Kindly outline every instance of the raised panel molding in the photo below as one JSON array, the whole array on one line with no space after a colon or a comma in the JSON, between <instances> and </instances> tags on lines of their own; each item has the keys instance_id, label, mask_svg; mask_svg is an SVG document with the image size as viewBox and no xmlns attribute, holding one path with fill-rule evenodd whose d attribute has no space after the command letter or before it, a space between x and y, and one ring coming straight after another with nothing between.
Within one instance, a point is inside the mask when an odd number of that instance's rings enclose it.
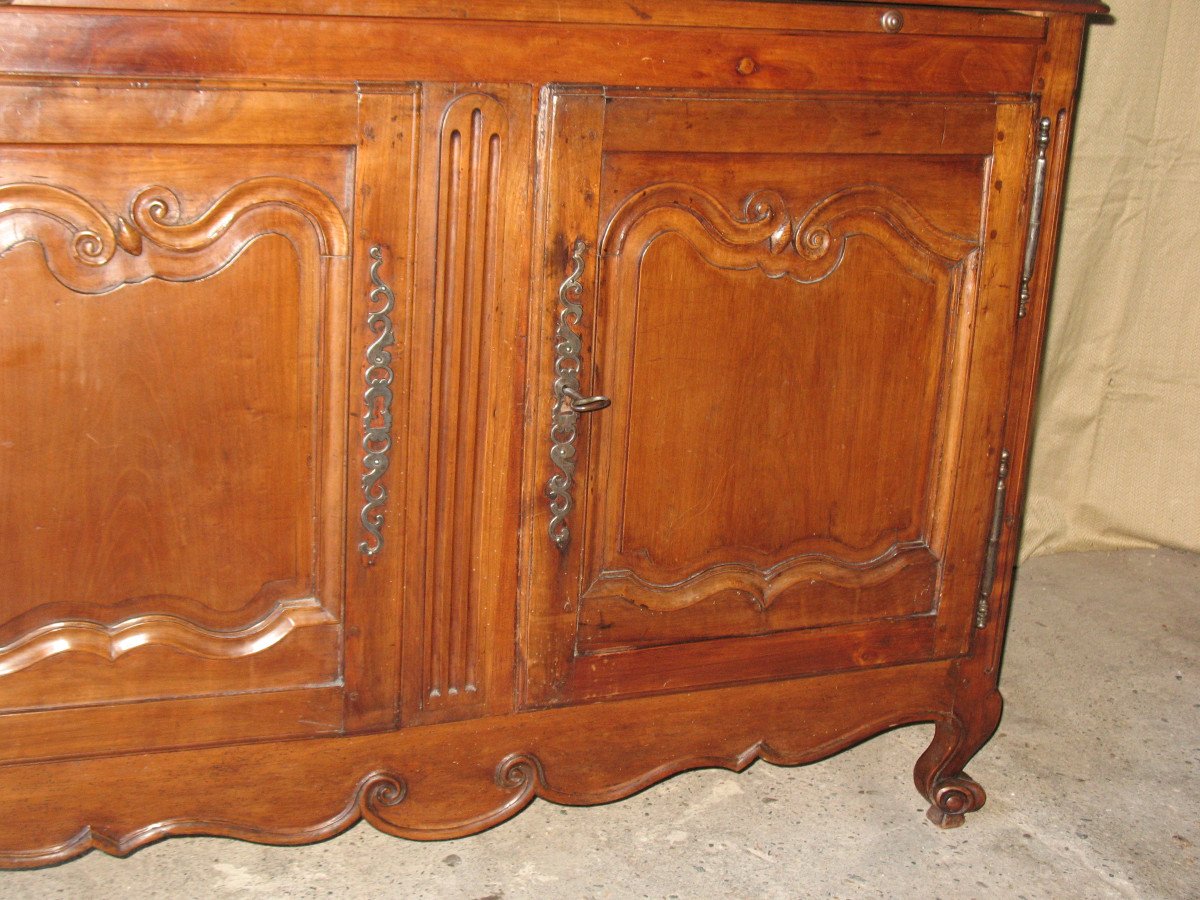
<instances>
[{"instance_id":1,"label":"raised panel molding","mask_svg":"<svg viewBox=\"0 0 1200 900\"><path fill-rule=\"evenodd\" d=\"M490 338L500 276L503 178L508 154L509 114L501 100L488 93L470 93L451 99L441 119L436 178L435 258L429 440L428 503L436 527L431 530L426 568L421 706L435 708L459 703L474 704L480 687L481 615L476 565L484 487L484 447L492 353Z\"/></svg>"},{"instance_id":2,"label":"raised panel molding","mask_svg":"<svg viewBox=\"0 0 1200 900\"><path fill-rule=\"evenodd\" d=\"M27 241L39 244L50 273L67 288L81 294L101 294L151 279L180 282L201 280L230 265L251 242L265 234L281 234L295 246L300 260L347 256L349 231L337 204L317 187L293 179L272 176L248 179L230 188L194 219L183 218L179 197L170 189L152 185L137 192L125 214L110 217L75 191L55 185L31 182L0 185L0 255ZM13 674L58 654L80 652L114 661L140 647L163 646L196 658L235 659L268 650L299 629L336 623L339 618L316 597L274 599L264 592L233 612L210 610L190 598L171 597L171 601L214 621L204 623L169 614L142 613L110 622L112 607L92 611L58 597L19 616L10 626L37 621L38 612L70 607L75 615L18 633L0 648L0 676ZM155 597L125 599L143 606Z\"/></svg>"},{"instance_id":3,"label":"raised panel molding","mask_svg":"<svg viewBox=\"0 0 1200 900\"><path fill-rule=\"evenodd\" d=\"M758 190L744 199L740 218L734 218L716 197L685 184L669 183L650 186L627 200L615 213L601 243L604 257L620 257L628 245L641 257L652 240L665 233L682 234L713 266L736 270L761 269L768 278L786 277L801 283L816 283L829 277L843 262L849 237L864 235L878 240L915 275L926 275L932 266L952 269L977 247L978 242L942 231L899 194L877 185L852 186L826 197L803 214L793 216L778 191Z\"/></svg>"},{"instance_id":4,"label":"raised panel molding","mask_svg":"<svg viewBox=\"0 0 1200 900\"><path fill-rule=\"evenodd\" d=\"M182 219L180 200L172 190L157 185L144 188L132 199L128 212L109 219L101 210L73 191L54 185L34 183L0 184L0 254L27 240L40 244L52 274L67 287L81 293L103 293L121 285L156 278L168 281L189 281L209 276L234 259L255 236L279 232L299 246L312 241L318 256L346 257L349 231L335 202L319 189L293 179L271 176L249 179L232 187L193 220Z\"/></svg>"},{"instance_id":5,"label":"raised panel molding","mask_svg":"<svg viewBox=\"0 0 1200 900\"><path fill-rule=\"evenodd\" d=\"M929 616L935 609L938 561L923 544L913 543L897 549L861 568L811 554L783 562L763 576L757 569L735 563L713 566L677 586L662 588L648 585L629 572L605 573L591 585L580 604L576 650L580 657L617 651L788 632L811 632L881 620Z\"/></svg>"},{"instance_id":6,"label":"raised panel molding","mask_svg":"<svg viewBox=\"0 0 1200 900\"><path fill-rule=\"evenodd\" d=\"M681 235L707 263L719 269L762 272L765 277L812 285L827 279L843 264L850 238L866 237L880 243L916 280L942 283L956 293L963 279L946 280L976 254L978 242L940 230L906 199L890 189L870 184L846 188L821 199L801 215L794 215L779 192L765 189L753 192L742 201L740 217L731 216L724 203L704 191L682 183L654 184L628 198L614 213L601 241L603 304L613 310L619 299L637 297L642 262L650 245L667 234ZM736 547L741 561L723 560L694 572L657 580L646 573L660 568L647 558L638 573L623 567L600 567L584 598L629 589L632 602L649 610L664 611L668 591L672 610L694 605L716 592L736 590L764 611L781 591L806 578L819 577L859 584L871 573L909 552L928 553L926 541L900 541L883 536L866 546L848 546L832 536L809 538L765 553Z\"/></svg>"},{"instance_id":7,"label":"raised panel molding","mask_svg":"<svg viewBox=\"0 0 1200 900\"><path fill-rule=\"evenodd\" d=\"M927 535L883 535L863 546L849 546L832 535L795 540L776 548L731 547L698 556L699 569L690 572L661 565L643 550L624 547L619 527L599 528L610 516L601 510L591 526L608 537L594 549L595 562L580 601L578 650L583 653L802 627L819 627L932 612L939 564ZM739 272L760 271L766 278L810 285L825 281L843 264L851 238L866 238L881 245L912 278L957 294L964 279L956 274L979 248L977 241L943 231L896 191L873 184L852 186L827 195L800 214L792 212L780 192L764 189L749 193L734 216L722 201L701 189L682 183L659 183L636 192L616 209L601 240L601 303L611 315L621 301L638 296L642 263L651 244L668 234L680 235L712 267ZM611 337L609 370L628 364L620 349L634 338L628 334L621 341ZM607 463L609 471L625 471L618 446ZM619 426L604 434L604 444L621 440ZM597 506L612 508L613 500L600 496Z\"/></svg>"},{"instance_id":8,"label":"raised panel molding","mask_svg":"<svg viewBox=\"0 0 1200 900\"><path fill-rule=\"evenodd\" d=\"M137 616L108 626L85 620L63 621L40 627L0 647L0 676L8 675L29 667L53 655L70 652L83 652L112 661L140 647L151 645L168 647L188 655L212 659L232 659L261 652L279 643L296 629L310 626L333 624L338 620L315 597L280 601L266 616L245 627L232 630L208 629L176 616L162 615Z\"/></svg>"},{"instance_id":9,"label":"raised panel molding","mask_svg":"<svg viewBox=\"0 0 1200 900\"><path fill-rule=\"evenodd\" d=\"M928 549L922 541L893 545L881 554L863 562L854 562L819 553L807 553L788 558L766 568L737 562L718 563L677 582L666 584L656 584L627 569L603 571L582 596L585 601L619 597L650 612L674 612L693 606L718 593L735 592L760 613L769 610L781 593L804 581L820 581L846 587L868 587L883 582L911 563L911 554L927 555Z\"/></svg>"}]
</instances>

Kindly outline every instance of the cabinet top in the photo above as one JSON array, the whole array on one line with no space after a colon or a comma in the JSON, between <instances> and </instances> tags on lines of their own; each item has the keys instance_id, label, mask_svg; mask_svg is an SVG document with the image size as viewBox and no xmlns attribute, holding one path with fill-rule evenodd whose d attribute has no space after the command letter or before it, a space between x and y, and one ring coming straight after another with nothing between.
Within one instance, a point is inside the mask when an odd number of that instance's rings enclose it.
<instances>
[{"instance_id":1,"label":"cabinet top","mask_svg":"<svg viewBox=\"0 0 1200 900\"><path fill-rule=\"evenodd\" d=\"M782 28L787 26L789 7L830 4L836 0L643 0L639 3L589 0L458 0L450 5L440 0L0 0L0 6L31 7L65 7L91 9L214 12L258 12L282 15L387 16L451 19L493 19L543 21L621 21L627 19L651 24L660 19L676 19L682 10L721 23L724 15L737 16L744 7L774 7ZM985 11L1058 12L1093 14L1108 13L1108 6L1098 0L903 0L902 6L974 9ZM870 3L885 6L877 0L847 0L852 3Z\"/></svg>"}]
</instances>

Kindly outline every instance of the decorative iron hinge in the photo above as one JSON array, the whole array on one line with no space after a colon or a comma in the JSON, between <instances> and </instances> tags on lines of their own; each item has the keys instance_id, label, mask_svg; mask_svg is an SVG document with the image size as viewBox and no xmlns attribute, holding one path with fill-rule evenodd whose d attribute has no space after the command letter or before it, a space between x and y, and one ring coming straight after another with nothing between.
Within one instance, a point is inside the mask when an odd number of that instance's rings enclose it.
<instances>
[{"instance_id":1,"label":"decorative iron hinge","mask_svg":"<svg viewBox=\"0 0 1200 900\"><path fill-rule=\"evenodd\" d=\"M1047 154L1050 142L1052 122L1050 118L1042 118L1039 124L1037 143L1037 156L1035 161L1028 233L1018 309L1018 318L1023 318L1027 315L1030 296L1030 285L1036 263L1040 240L1048 166Z\"/></svg>"},{"instance_id":2,"label":"decorative iron hinge","mask_svg":"<svg viewBox=\"0 0 1200 900\"><path fill-rule=\"evenodd\" d=\"M987 624L990 598L995 585L998 557L1003 529L1010 465L1010 453L1006 450L1001 453L991 529L986 551L980 590L977 603L975 623L977 628L982 628Z\"/></svg>"}]
</instances>

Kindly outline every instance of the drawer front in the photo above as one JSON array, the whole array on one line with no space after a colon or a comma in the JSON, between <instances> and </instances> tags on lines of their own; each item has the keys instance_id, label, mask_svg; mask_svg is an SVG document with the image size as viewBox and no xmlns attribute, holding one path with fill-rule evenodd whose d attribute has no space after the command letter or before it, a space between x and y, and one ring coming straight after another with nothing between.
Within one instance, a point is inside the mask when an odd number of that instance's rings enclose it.
<instances>
[{"instance_id":1,"label":"drawer front","mask_svg":"<svg viewBox=\"0 0 1200 900\"><path fill-rule=\"evenodd\" d=\"M1031 140L1032 108L1022 103L610 95L598 90L548 91L545 110L550 149L544 173L546 233L553 247L543 292L539 415L528 443L548 496L536 498L527 543L536 591L526 605L527 699L537 703L951 656L967 648L996 481L1016 308L1022 209Z\"/></svg>"}]
</instances>

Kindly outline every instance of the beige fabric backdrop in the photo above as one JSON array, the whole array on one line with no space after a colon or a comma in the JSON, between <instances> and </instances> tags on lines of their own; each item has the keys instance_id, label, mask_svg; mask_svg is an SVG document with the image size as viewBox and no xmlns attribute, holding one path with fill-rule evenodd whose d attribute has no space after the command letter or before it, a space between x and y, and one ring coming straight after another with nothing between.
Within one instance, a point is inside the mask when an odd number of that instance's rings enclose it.
<instances>
[{"instance_id":1,"label":"beige fabric backdrop","mask_svg":"<svg viewBox=\"0 0 1200 900\"><path fill-rule=\"evenodd\" d=\"M1116 22L1091 27L1079 113L1032 462L1022 557L1072 550L1163 545L1200 550L1200 0L1110 0Z\"/></svg>"}]
</instances>

